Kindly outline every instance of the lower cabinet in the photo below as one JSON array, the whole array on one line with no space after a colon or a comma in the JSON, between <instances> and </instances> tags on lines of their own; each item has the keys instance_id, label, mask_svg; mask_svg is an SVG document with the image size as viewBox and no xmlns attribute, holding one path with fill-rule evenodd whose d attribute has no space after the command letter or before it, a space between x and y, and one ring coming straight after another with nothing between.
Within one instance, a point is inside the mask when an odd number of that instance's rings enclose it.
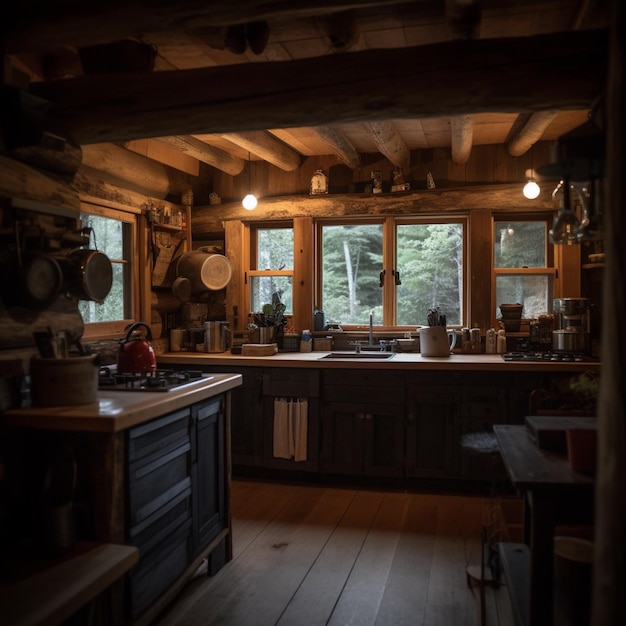
<instances>
[{"instance_id":1,"label":"lower cabinet","mask_svg":"<svg viewBox=\"0 0 626 626\"><path fill-rule=\"evenodd\" d=\"M454 474L456 460L455 429L459 411L459 395L456 388L446 385L417 383L409 380L407 384L406 427L406 475L412 477L437 478L451 478Z\"/></svg>"},{"instance_id":2,"label":"lower cabinet","mask_svg":"<svg viewBox=\"0 0 626 626\"><path fill-rule=\"evenodd\" d=\"M225 426L224 396L220 395L130 429L127 438L127 475L128 543L139 548L139 562L129 575L129 596L128 603L130 618L134 620L143 614L187 569L190 565L228 525L228 515L226 499Z\"/></svg>"},{"instance_id":3,"label":"lower cabinet","mask_svg":"<svg viewBox=\"0 0 626 626\"><path fill-rule=\"evenodd\" d=\"M402 477L404 473L404 374L369 370L367 371L334 370L330 372L323 372L324 382L320 416L320 471L329 474Z\"/></svg>"},{"instance_id":4,"label":"lower cabinet","mask_svg":"<svg viewBox=\"0 0 626 626\"><path fill-rule=\"evenodd\" d=\"M320 374L317 369L265 368L263 374L263 466L270 469L301 471L318 471L319 433L319 414ZM305 451L301 459L287 458L276 453L274 442L277 403L284 403L283 410L283 421L287 421L288 428L293 428L294 441L296 436L300 435L304 442ZM293 412L297 410L299 403L306 404L306 430L301 432L295 428Z\"/></svg>"},{"instance_id":5,"label":"lower cabinet","mask_svg":"<svg viewBox=\"0 0 626 626\"><path fill-rule=\"evenodd\" d=\"M191 464L193 527L193 546L194 556L198 554L227 526L225 497L225 441L224 398L220 396L192 406L191 417L192 422L191 433Z\"/></svg>"},{"instance_id":6,"label":"lower cabinet","mask_svg":"<svg viewBox=\"0 0 626 626\"><path fill-rule=\"evenodd\" d=\"M403 476L404 428L404 409L402 405L331 402L323 402L321 414L321 436L320 471L331 474L342 474L372 476Z\"/></svg>"}]
</instances>

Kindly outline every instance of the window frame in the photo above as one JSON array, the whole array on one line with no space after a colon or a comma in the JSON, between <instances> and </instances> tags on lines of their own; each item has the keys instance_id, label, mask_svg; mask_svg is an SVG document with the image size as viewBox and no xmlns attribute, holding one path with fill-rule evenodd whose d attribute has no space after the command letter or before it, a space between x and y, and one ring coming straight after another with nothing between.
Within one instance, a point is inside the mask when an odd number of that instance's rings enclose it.
<instances>
[{"instance_id":1,"label":"window frame","mask_svg":"<svg viewBox=\"0 0 626 626\"><path fill-rule=\"evenodd\" d=\"M124 293L125 303L130 302L132 316L128 318L103 322L86 322L84 326L83 339L91 340L117 338L124 333L126 328L135 321L136 314L140 309L140 283L137 259L138 237L138 213L97 205L81 201L80 208L81 213L122 221L129 229L128 235L124 237L123 245L126 262L130 267L127 280L124 285Z\"/></svg>"},{"instance_id":2,"label":"window frame","mask_svg":"<svg viewBox=\"0 0 626 626\"><path fill-rule=\"evenodd\" d=\"M555 293L557 273L555 262L554 246L549 242L549 234L554 214L546 212L528 214L500 213L492 214L491 227L491 306L492 316L496 316L496 310L500 303L497 302L496 289L497 277L507 275L521 275L552 276L552 286L547 295L549 307L548 313L551 312L551 301ZM545 253L546 265L542 267L496 268L494 255L496 242L495 231L496 224L502 222L545 222Z\"/></svg>"},{"instance_id":3,"label":"window frame","mask_svg":"<svg viewBox=\"0 0 626 626\"><path fill-rule=\"evenodd\" d=\"M387 270L383 286L383 324L374 326L378 331L393 330L403 331L415 329L417 324L397 325L397 292L395 283L388 270L397 270L397 226L415 224L436 224L461 223L463 234L463 292L461 312L464 321L469 319L470 299L469 247L470 216L462 211L444 215L428 213L410 216L395 216L323 218L315 221L315 262L314 299L323 309L322 292L323 277L322 266L322 230L324 226L381 224L383 231L383 270ZM365 324L340 324L344 330L363 330ZM463 324L449 326L460 328Z\"/></svg>"},{"instance_id":4,"label":"window frame","mask_svg":"<svg viewBox=\"0 0 626 626\"><path fill-rule=\"evenodd\" d=\"M276 277L284 276L291 277L292 281L292 303L296 295L293 292L295 277L295 268L288 270L262 270L258 269L258 231L263 230L291 229L294 236L294 249L295 247L295 236L293 220L279 221L255 222L248 225L249 243L247 247L249 255L246 264L244 297L244 305L248 315L252 314L251 293L251 283L250 278L257 276ZM294 266L295 264L295 254L294 256ZM292 313L287 317L292 317Z\"/></svg>"}]
</instances>

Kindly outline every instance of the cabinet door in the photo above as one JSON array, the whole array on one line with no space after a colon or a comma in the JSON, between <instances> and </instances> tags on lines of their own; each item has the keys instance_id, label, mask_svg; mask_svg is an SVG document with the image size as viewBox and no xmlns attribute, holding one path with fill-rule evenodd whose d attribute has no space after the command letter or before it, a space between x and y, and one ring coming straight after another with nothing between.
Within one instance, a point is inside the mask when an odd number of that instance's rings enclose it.
<instances>
[{"instance_id":1,"label":"cabinet door","mask_svg":"<svg viewBox=\"0 0 626 626\"><path fill-rule=\"evenodd\" d=\"M224 398L220 396L192 406L192 483L194 552L197 553L214 539L226 525L224 431Z\"/></svg>"},{"instance_id":2,"label":"cabinet door","mask_svg":"<svg viewBox=\"0 0 626 626\"><path fill-rule=\"evenodd\" d=\"M321 433L320 472L354 475L361 475L363 467L363 442L365 413L360 403L338 402L323 402L321 416Z\"/></svg>"},{"instance_id":3,"label":"cabinet door","mask_svg":"<svg viewBox=\"0 0 626 626\"><path fill-rule=\"evenodd\" d=\"M367 476L402 476L404 468L404 407L391 404L364 405L361 421L364 429L363 440L363 474Z\"/></svg>"},{"instance_id":4,"label":"cabinet door","mask_svg":"<svg viewBox=\"0 0 626 626\"><path fill-rule=\"evenodd\" d=\"M454 470L454 424L457 410L458 400L454 387L443 385L409 385L407 389L406 470L407 476L422 477L450 477Z\"/></svg>"},{"instance_id":5,"label":"cabinet door","mask_svg":"<svg viewBox=\"0 0 626 626\"><path fill-rule=\"evenodd\" d=\"M262 370L258 368L240 368L238 372L242 374L243 382L242 386L231 391L231 448L232 462L234 466L263 466L263 406L262 383ZM220 371L224 371L223 367Z\"/></svg>"},{"instance_id":6,"label":"cabinet door","mask_svg":"<svg viewBox=\"0 0 626 626\"><path fill-rule=\"evenodd\" d=\"M475 385L462 388L461 414L459 419L456 445L458 457L458 472L460 477L468 480L483 481L504 480L506 476L499 454L493 430L493 424L505 424L509 422L508 409L508 390L503 386L486 386Z\"/></svg>"}]
</instances>

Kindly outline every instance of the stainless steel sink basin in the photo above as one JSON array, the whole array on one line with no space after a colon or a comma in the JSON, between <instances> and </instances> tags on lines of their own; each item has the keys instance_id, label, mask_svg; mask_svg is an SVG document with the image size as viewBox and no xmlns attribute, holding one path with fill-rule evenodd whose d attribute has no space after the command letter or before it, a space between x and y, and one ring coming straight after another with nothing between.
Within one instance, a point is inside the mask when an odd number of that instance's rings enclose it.
<instances>
[{"instance_id":1,"label":"stainless steel sink basin","mask_svg":"<svg viewBox=\"0 0 626 626\"><path fill-rule=\"evenodd\" d=\"M353 351L338 351L329 353L319 358L322 359L350 359L373 360L387 360L393 357L395 353L391 352L375 351L363 351L359 352Z\"/></svg>"}]
</instances>

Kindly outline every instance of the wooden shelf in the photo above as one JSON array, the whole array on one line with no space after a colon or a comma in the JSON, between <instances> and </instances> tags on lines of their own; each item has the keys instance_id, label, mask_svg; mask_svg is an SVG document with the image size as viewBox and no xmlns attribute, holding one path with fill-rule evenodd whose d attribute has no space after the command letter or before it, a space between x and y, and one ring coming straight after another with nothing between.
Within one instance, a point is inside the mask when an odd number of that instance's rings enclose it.
<instances>
[{"instance_id":1,"label":"wooden shelf","mask_svg":"<svg viewBox=\"0 0 626 626\"><path fill-rule=\"evenodd\" d=\"M498 550L504 575L507 582L507 587L513 611L516 626L528 626L528 620L530 551L525 544L503 542L498 544Z\"/></svg>"},{"instance_id":2,"label":"wooden shelf","mask_svg":"<svg viewBox=\"0 0 626 626\"><path fill-rule=\"evenodd\" d=\"M585 270L592 269L603 269L605 265L604 263L587 263L582 265L582 269L587 269Z\"/></svg>"},{"instance_id":3,"label":"wooden shelf","mask_svg":"<svg viewBox=\"0 0 626 626\"><path fill-rule=\"evenodd\" d=\"M42 569L35 563L31 564L34 573L0 585L0 611L5 621L15 626L34 624L60 624L120 578L138 562L138 549L132 546L111 544L85 544L77 544L69 556L50 561L50 565ZM25 565L18 562L14 570L24 569Z\"/></svg>"},{"instance_id":4,"label":"wooden shelf","mask_svg":"<svg viewBox=\"0 0 626 626\"><path fill-rule=\"evenodd\" d=\"M186 231L186 227L169 224L159 223L154 223L153 225L156 230L159 230L171 232L179 232Z\"/></svg>"}]
</instances>

